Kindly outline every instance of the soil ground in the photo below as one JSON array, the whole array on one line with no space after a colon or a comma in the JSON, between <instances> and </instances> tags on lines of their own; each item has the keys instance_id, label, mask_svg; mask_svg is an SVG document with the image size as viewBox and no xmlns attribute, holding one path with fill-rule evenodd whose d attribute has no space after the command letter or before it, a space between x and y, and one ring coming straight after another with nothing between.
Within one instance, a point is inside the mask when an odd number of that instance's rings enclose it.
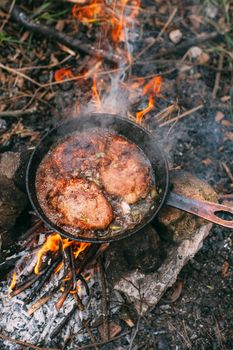
<instances>
[{"instance_id":1,"label":"soil ground","mask_svg":"<svg viewBox=\"0 0 233 350\"><path fill-rule=\"evenodd\" d=\"M197 57L194 53L187 56L187 48L157 59L157 55L165 48L174 48L168 36L173 29L180 29L183 35L183 41L216 31L230 32L232 5L226 1L186 1L176 0L169 2L147 0L143 4L143 8L149 10L142 15L141 36L135 51L140 52L150 40L160 34L175 7L177 10L171 22L165 29L157 45L153 45L132 68L132 74L143 77L161 74L163 78L161 94L157 99L155 108L145 117L143 124L160 137L167 150L171 168L181 168L194 174L210 183L220 195L232 194L233 185L232 169L233 135L231 93L233 60L232 56L233 40L230 34L225 34L225 39L215 42L208 41L197 45L202 51ZM127 337L101 347L105 349L161 349L228 350L233 349L233 319L232 315L233 295L233 258L232 251L233 243L231 231L214 225L200 252L185 266L179 277L183 284L182 294L176 302L168 304L162 300L156 308L143 318L137 321L137 328ZM78 100L84 105L90 96L91 81L69 82L40 89L33 82L21 75L16 75L1 67L1 110L17 110L34 107L36 111L24 117L0 117L0 152L25 150L30 151L48 128L67 117ZM1 42L1 64L15 69L33 66L44 66L44 68L21 71L41 85L52 81L56 70L65 67L71 67L77 70L85 60L85 54L71 55L65 64L58 64L70 54L65 48L60 48L53 42L48 41L42 36L32 34L9 19L4 26ZM52 15L45 17L42 9L37 19L53 26L59 23L69 32L76 29L70 14L71 6L61 2L53 8ZM158 121L156 115L172 104L178 104L180 114L203 103L203 108L163 127ZM94 42L99 30L97 26L81 26L75 36L84 41ZM45 1L20 1L19 3L32 14L37 8L41 8ZM143 97L138 105L133 107L131 113L137 108L145 108L147 101ZM177 109L163 120L168 121L177 116ZM123 330L129 330L125 323L121 322ZM214 88L219 77L216 94ZM3 23L5 13L1 13ZM61 12L60 17L54 14Z\"/></svg>"}]
</instances>

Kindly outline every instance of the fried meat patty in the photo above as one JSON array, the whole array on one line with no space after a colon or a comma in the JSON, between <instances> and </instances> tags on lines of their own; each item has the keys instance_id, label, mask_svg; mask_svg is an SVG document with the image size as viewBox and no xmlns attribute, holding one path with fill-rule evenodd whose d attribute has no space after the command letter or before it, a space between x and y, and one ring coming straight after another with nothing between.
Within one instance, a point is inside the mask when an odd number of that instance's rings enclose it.
<instances>
[{"instance_id":1,"label":"fried meat patty","mask_svg":"<svg viewBox=\"0 0 233 350\"><path fill-rule=\"evenodd\" d=\"M97 131L95 132L93 131L88 133L86 132L79 133L78 135L73 135L69 137L62 143L55 147L51 154L52 158L52 162L56 167L58 171L63 174L71 174L75 172L76 176L85 170L97 167L101 154L105 151L107 139L107 135Z\"/></svg>"},{"instance_id":2,"label":"fried meat patty","mask_svg":"<svg viewBox=\"0 0 233 350\"><path fill-rule=\"evenodd\" d=\"M135 144L129 142L124 138L120 136L113 136L106 155L100 162L100 179L105 189L109 194L122 197L127 203L132 204L147 196L151 179L149 165L146 159Z\"/></svg>"},{"instance_id":3,"label":"fried meat patty","mask_svg":"<svg viewBox=\"0 0 233 350\"><path fill-rule=\"evenodd\" d=\"M113 214L111 206L97 185L93 182L83 179L65 179L57 181L56 188L49 193L49 202L53 209L54 209L61 214L61 218L58 220L60 225L70 226L81 229L106 229L113 219Z\"/></svg>"}]
</instances>

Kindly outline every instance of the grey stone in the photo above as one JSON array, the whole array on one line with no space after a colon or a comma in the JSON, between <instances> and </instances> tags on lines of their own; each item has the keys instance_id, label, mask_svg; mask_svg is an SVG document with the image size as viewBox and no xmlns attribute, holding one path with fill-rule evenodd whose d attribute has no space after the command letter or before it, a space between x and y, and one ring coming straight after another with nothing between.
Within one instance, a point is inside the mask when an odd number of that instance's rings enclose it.
<instances>
[{"instance_id":1,"label":"grey stone","mask_svg":"<svg viewBox=\"0 0 233 350\"><path fill-rule=\"evenodd\" d=\"M6 176L8 179L12 179L17 186L26 193L26 169L28 162L29 157L29 153L26 149L24 152L5 152L1 154L0 155L0 175Z\"/></svg>"},{"instance_id":2,"label":"grey stone","mask_svg":"<svg viewBox=\"0 0 233 350\"><path fill-rule=\"evenodd\" d=\"M20 163L20 153L12 152L5 152L0 155L0 174L7 177L9 179L13 179L15 175L17 170L19 169Z\"/></svg>"},{"instance_id":3,"label":"grey stone","mask_svg":"<svg viewBox=\"0 0 233 350\"><path fill-rule=\"evenodd\" d=\"M0 175L0 229L4 230L8 230L13 227L17 218L22 213L25 208L27 204L27 198L25 194L16 187L13 181L5 176Z\"/></svg>"},{"instance_id":4,"label":"grey stone","mask_svg":"<svg viewBox=\"0 0 233 350\"><path fill-rule=\"evenodd\" d=\"M143 315L150 309L154 308L159 301L166 290L168 288L172 286L176 280L179 273L183 267L198 251L203 246L203 241L208 234L213 224L210 223L203 226L197 230L192 238L184 240L177 245L172 247L168 253L167 257L159 269L155 273L146 274L138 270L135 270L125 274L123 278L115 283L114 289L124 293L128 300L132 303L139 314Z\"/></svg>"},{"instance_id":5,"label":"grey stone","mask_svg":"<svg viewBox=\"0 0 233 350\"><path fill-rule=\"evenodd\" d=\"M105 253L106 261L106 273L108 280L110 284L124 276L124 274L130 271L134 271L136 269L145 273L148 273L157 270L161 264L165 256L165 253L161 245L160 239L158 234L154 228L149 224L147 227L126 239L122 240L118 242L112 243L110 249Z\"/></svg>"}]
</instances>

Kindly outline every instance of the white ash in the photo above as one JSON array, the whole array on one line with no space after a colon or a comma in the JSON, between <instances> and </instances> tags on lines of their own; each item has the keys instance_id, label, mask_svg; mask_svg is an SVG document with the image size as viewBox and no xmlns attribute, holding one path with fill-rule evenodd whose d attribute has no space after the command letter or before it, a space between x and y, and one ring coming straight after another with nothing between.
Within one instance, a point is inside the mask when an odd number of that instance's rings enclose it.
<instances>
[{"instance_id":1,"label":"white ash","mask_svg":"<svg viewBox=\"0 0 233 350\"><path fill-rule=\"evenodd\" d=\"M75 303L75 299L70 294L59 312L55 309L55 304L60 294L59 292L53 295L52 299L42 306L29 317L28 311L31 305L45 293L54 288L58 282L60 276L54 276L52 280L43 287L40 293L31 304L25 305L23 300L30 294L30 289L11 299L8 295L8 286L6 282L2 282L0 285L0 330L3 334L16 339L25 341L33 344L45 346L50 346L51 342L50 335L54 329L72 309ZM88 335L84 333L86 330L79 331L82 327L82 321L87 318L96 319L100 314L100 310L101 296L96 274L87 282L91 291L89 298L82 287L79 294L85 307L84 311L77 310L73 315L70 320L58 336L60 340L59 344L72 337L72 341L66 346L67 350L79 345L82 342L89 339ZM0 349L3 348L6 350L17 350L21 347L6 341L2 342L0 339Z\"/></svg>"}]
</instances>

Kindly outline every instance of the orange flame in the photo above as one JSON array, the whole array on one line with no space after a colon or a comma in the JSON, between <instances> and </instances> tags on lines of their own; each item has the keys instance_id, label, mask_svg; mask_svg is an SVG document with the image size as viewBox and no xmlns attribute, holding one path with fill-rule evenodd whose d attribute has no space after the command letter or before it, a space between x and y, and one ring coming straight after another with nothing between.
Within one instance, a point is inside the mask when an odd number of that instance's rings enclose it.
<instances>
[{"instance_id":1,"label":"orange flame","mask_svg":"<svg viewBox=\"0 0 233 350\"><path fill-rule=\"evenodd\" d=\"M11 283L9 287L10 290L13 290L14 289L16 284L17 276L16 272L14 270Z\"/></svg>"},{"instance_id":2,"label":"orange flame","mask_svg":"<svg viewBox=\"0 0 233 350\"><path fill-rule=\"evenodd\" d=\"M74 245L74 256L76 260L77 258L81 252L82 252L91 245L91 243L83 242L75 242Z\"/></svg>"},{"instance_id":3,"label":"orange flame","mask_svg":"<svg viewBox=\"0 0 233 350\"><path fill-rule=\"evenodd\" d=\"M138 14L140 4L140 0L124 0L112 1L108 4L103 0L92 0L88 5L76 4L73 6L72 11L73 16L80 22L86 24L93 23L97 23L102 26L104 31L110 32L110 37L114 43L118 43L120 41L124 41L125 37L125 29L131 25L133 20ZM127 15L125 11L127 5Z\"/></svg>"},{"instance_id":4,"label":"orange flame","mask_svg":"<svg viewBox=\"0 0 233 350\"><path fill-rule=\"evenodd\" d=\"M53 234L49 236L48 236L47 240L39 251L38 254L37 263L34 269L35 274L39 274L39 270L42 262L43 257L46 253L50 251L53 252L57 252L60 248L62 242L59 234Z\"/></svg>"},{"instance_id":5,"label":"orange flame","mask_svg":"<svg viewBox=\"0 0 233 350\"><path fill-rule=\"evenodd\" d=\"M99 94L97 87L97 79L96 75L94 75L93 80L92 90L93 94L93 100L96 106L97 112L100 108L101 104L101 102Z\"/></svg>"},{"instance_id":6,"label":"orange flame","mask_svg":"<svg viewBox=\"0 0 233 350\"><path fill-rule=\"evenodd\" d=\"M149 95L149 99L148 106L143 110L136 113L136 122L141 125L143 117L149 112L150 112L153 107L154 107L155 97L161 90L161 86L162 80L161 76L157 76L153 78L143 87L142 95Z\"/></svg>"},{"instance_id":7,"label":"orange flame","mask_svg":"<svg viewBox=\"0 0 233 350\"><path fill-rule=\"evenodd\" d=\"M79 255L79 254L85 250L91 245L90 243L82 242L78 242L67 239L62 239L60 235L57 233L55 233L47 237L46 241L43 245L41 249L39 251L37 257L37 261L36 265L34 269L35 274L39 274L40 268L43 258L44 255L49 252L56 252L60 249L64 250L71 245L73 246L74 256L75 260ZM58 266L55 271L56 273L59 272L63 265L62 261Z\"/></svg>"}]
</instances>

